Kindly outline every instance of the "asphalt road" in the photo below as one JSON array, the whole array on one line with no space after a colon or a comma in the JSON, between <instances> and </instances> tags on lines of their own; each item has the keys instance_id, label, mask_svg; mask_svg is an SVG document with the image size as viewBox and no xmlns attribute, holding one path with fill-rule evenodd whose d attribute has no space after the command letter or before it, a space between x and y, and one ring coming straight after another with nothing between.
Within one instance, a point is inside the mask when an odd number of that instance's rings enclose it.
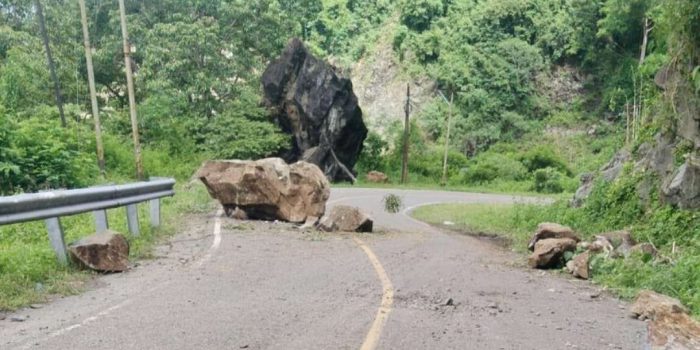
<instances>
[{"instance_id":1,"label":"asphalt road","mask_svg":"<svg viewBox=\"0 0 700 350\"><path fill-rule=\"evenodd\" d=\"M380 234L324 234L281 223L235 221L213 213L188 217L182 233L156 250L157 259L144 261L127 273L98 277L90 290L80 295L57 299L36 309L21 310L0 322L0 349L401 349L643 349L646 324L627 317L626 304L600 292L588 282L575 280L554 272L533 271L522 267L520 256L473 237L441 231L412 219L405 213L422 204L443 202L502 203L537 200L510 196L450 192L361 189L334 189L328 205L346 204L357 206L372 214ZM401 214L384 213L381 200L387 192L399 194L407 206Z\"/></svg>"}]
</instances>

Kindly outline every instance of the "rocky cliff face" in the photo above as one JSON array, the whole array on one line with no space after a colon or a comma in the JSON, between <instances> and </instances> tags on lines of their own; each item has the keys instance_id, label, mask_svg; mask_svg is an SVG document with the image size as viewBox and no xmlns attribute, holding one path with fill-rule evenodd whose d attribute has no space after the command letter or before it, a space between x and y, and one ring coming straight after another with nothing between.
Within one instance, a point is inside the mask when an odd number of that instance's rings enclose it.
<instances>
[{"instance_id":1,"label":"rocky cliff face","mask_svg":"<svg viewBox=\"0 0 700 350\"><path fill-rule=\"evenodd\" d=\"M307 50L299 39L291 39L281 57L269 64L262 77L264 96L264 103L271 111L276 121L283 130L292 135L292 148L280 156L289 163L301 160L317 164L331 181L349 180L367 134L367 129L362 118L362 112L359 106L350 80L339 75L334 67L316 58Z\"/></svg>"},{"instance_id":2,"label":"rocky cliff face","mask_svg":"<svg viewBox=\"0 0 700 350\"><path fill-rule=\"evenodd\" d=\"M672 68L663 68L656 74L655 83L664 93L666 101L671 104L675 117L664 130L656 134L652 141L644 142L632 153L622 150L605 166L596 174L592 174L582 177L582 183L573 200L573 205L581 205L592 189L594 179L601 177L606 181L613 181L621 175L621 170L625 163L632 162L634 172L649 175L637 187L638 194L644 200L650 199L653 191L658 191L658 196L662 202L684 209L700 209L700 102L689 83L682 75Z\"/></svg>"}]
</instances>

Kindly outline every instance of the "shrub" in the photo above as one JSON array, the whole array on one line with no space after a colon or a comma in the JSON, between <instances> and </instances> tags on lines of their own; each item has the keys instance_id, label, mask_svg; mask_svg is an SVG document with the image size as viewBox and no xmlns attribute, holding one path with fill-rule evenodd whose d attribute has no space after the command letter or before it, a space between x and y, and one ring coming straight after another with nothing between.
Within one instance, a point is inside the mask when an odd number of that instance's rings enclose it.
<instances>
[{"instance_id":1,"label":"shrub","mask_svg":"<svg viewBox=\"0 0 700 350\"><path fill-rule=\"evenodd\" d=\"M572 175L570 170L567 166L565 161L556 153L552 145L546 144L541 144L535 146L527 151L520 157L521 162L524 164L528 171L533 172L539 169L552 168L557 170L560 172L570 176Z\"/></svg>"},{"instance_id":2,"label":"shrub","mask_svg":"<svg viewBox=\"0 0 700 350\"><path fill-rule=\"evenodd\" d=\"M548 168L538 169L533 172L534 182L534 190L541 193L560 193L566 191L573 191L576 187L576 181L570 178L555 168L547 167Z\"/></svg>"},{"instance_id":3,"label":"shrub","mask_svg":"<svg viewBox=\"0 0 700 350\"><path fill-rule=\"evenodd\" d=\"M393 194L387 194L383 199L384 206L386 211L390 213L398 213L403 205L403 203L402 198L397 195Z\"/></svg>"},{"instance_id":4,"label":"shrub","mask_svg":"<svg viewBox=\"0 0 700 350\"><path fill-rule=\"evenodd\" d=\"M486 152L478 155L473 164L466 169L463 173L462 179L464 183L486 183L497 179L514 181L521 180L527 177L527 170L522 163L513 158L503 154L490 152Z\"/></svg>"},{"instance_id":5,"label":"shrub","mask_svg":"<svg viewBox=\"0 0 700 350\"><path fill-rule=\"evenodd\" d=\"M18 122L13 121L5 116L0 119L2 123L0 137L0 153L2 157L0 164L0 192L7 194L18 192L28 192L51 188L69 188L85 186L93 182L98 173L95 158L92 147L86 147L84 138L89 135L86 130L81 136L82 126L78 125L72 125L68 128L61 128L57 119L44 116L28 118ZM91 138L87 144L91 145Z\"/></svg>"}]
</instances>

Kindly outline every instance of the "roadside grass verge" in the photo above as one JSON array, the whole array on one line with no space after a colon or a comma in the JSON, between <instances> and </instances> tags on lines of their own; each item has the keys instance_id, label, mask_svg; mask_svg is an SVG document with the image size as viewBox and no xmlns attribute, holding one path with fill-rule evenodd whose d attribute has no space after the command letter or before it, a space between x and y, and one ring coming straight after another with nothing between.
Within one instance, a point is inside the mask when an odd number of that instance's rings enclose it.
<instances>
[{"instance_id":1,"label":"roadside grass verge","mask_svg":"<svg viewBox=\"0 0 700 350\"><path fill-rule=\"evenodd\" d=\"M71 266L62 266L58 263L50 246L45 226L43 220L19 224L0 226L0 311L14 310L27 305L46 301L50 295L69 295L78 293L84 289L86 283L94 273L77 269ZM162 199L161 211L161 227L156 229L150 227L147 203L139 204L140 236L136 237L128 233L124 207L107 210L110 229L125 234L130 244L130 261L150 258L154 244L176 232L187 213L205 212L211 210L212 203L203 185L196 184L190 187L177 185L175 197ZM67 244L95 232L92 213L85 213L61 218Z\"/></svg>"},{"instance_id":2,"label":"roadside grass verge","mask_svg":"<svg viewBox=\"0 0 700 350\"><path fill-rule=\"evenodd\" d=\"M600 211L592 197L592 202L581 208L570 208L564 200L551 205L516 204L510 205L449 204L432 205L416 208L411 215L417 219L432 224L441 225L446 221L454 222L453 228L469 233L483 232L502 235L513 242L513 250L522 253L527 253L526 245L538 223L548 221L568 225L581 234L583 239L590 239L598 233L621 229L630 230L637 242L652 242L659 251L659 257L654 259L640 255L633 255L625 259L592 259L592 281L604 286L624 299L633 298L640 289L650 289L680 299L692 312L696 318L700 317L700 214L696 211L686 211L664 206L648 208L639 215L631 215L629 206L621 205L617 207L607 206L607 211Z\"/></svg>"}]
</instances>

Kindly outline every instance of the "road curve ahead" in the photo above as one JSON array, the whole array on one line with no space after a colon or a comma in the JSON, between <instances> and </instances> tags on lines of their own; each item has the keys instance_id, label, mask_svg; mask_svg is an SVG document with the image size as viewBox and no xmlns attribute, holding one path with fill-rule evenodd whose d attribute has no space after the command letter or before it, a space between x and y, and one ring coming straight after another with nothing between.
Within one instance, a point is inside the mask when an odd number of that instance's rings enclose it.
<instances>
[{"instance_id":1,"label":"road curve ahead","mask_svg":"<svg viewBox=\"0 0 700 350\"><path fill-rule=\"evenodd\" d=\"M518 267L523 258L471 237L441 231L407 217L405 211L422 204L442 202L503 203L534 200L510 196L449 192L334 188L328 206L343 204L358 206L372 214L382 234L327 234L301 230L290 224L262 222L241 222L212 213L187 217L181 233L155 251L156 259L141 262L129 272L96 278L89 291L79 295L59 298L38 308L21 310L0 320L0 349L426 349L642 349L645 324L626 317L625 304L601 294L586 282ZM389 192L400 195L407 207L403 214L384 213L381 199Z\"/></svg>"}]
</instances>

